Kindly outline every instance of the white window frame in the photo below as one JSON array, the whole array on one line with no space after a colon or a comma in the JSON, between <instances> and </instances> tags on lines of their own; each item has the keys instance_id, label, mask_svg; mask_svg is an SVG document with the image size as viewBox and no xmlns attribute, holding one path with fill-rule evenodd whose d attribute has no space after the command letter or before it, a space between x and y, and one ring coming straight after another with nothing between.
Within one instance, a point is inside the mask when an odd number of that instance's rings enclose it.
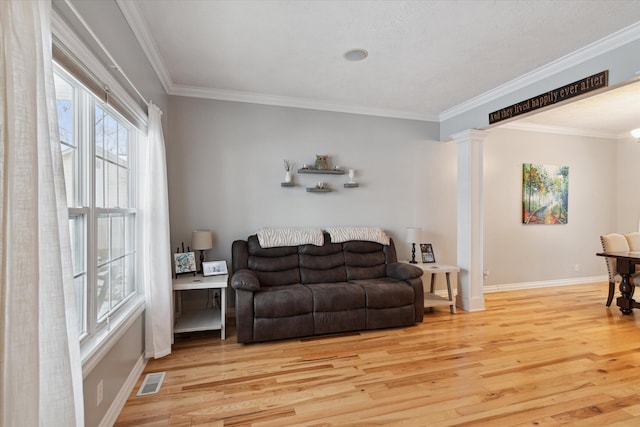
<instances>
[{"instance_id":1,"label":"white window frame","mask_svg":"<svg viewBox=\"0 0 640 427\"><path fill-rule=\"evenodd\" d=\"M146 126L148 122L147 114L110 73L103 64L71 29L54 8L51 15L52 33L59 42L80 61L85 68L105 85L109 87L110 91L127 109L135 118L138 123L137 129L141 132L136 145L140 146L146 138ZM125 305L115 312L101 328L95 328L92 334L87 334L81 338L81 353L84 378L88 375L93 369L129 329L143 315L144 309L143 285L140 280L141 274L136 272L137 293L127 301ZM71 208L69 214L94 215L83 208ZM95 246L87 247L87 261L96 259L95 254ZM87 316L89 320L95 318L95 312L91 312L91 308L87 306ZM91 273L87 272L87 283L94 283L95 277L91 277ZM89 168L95 169L95 158L90 161ZM136 253L141 254L139 242L136 242ZM129 163L135 166L136 160L132 158ZM88 285L88 292L96 287ZM92 218L91 223L95 224L96 218ZM132 186L137 189L137 181ZM95 231L87 229L87 234ZM133 200L137 199L132 194ZM89 331L91 326L87 325Z\"/></svg>"},{"instance_id":2,"label":"white window frame","mask_svg":"<svg viewBox=\"0 0 640 427\"><path fill-rule=\"evenodd\" d=\"M73 99L74 117L73 123L75 144L77 151L77 180L74 184L76 199L73 206L69 208L69 217L83 218L84 228L84 270L86 274L86 282L84 292L84 309L79 311L78 315L83 317L84 332L79 337L83 361L89 358L110 335L114 324L120 325L133 313L138 311L142 299L135 259L137 252L137 212L136 208L137 192L136 170L138 141L142 136L140 131L130 124L114 110L91 94L80 82L54 62L54 73L75 89L76 94ZM110 306L105 314L98 318L97 276L98 268L97 250L98 240L98 217L111 214L122 215L123 219L134 214L134 226L128 239L132 242L128 253L125 249L122 258L128 255L133 256L135 286L133 292L126 295L114 307ZM96 198L96 161L97 155L95 125L95 113L98 106L115 119L119 124L127 129L127 167L128 171L127 208L112 207L99 207ZM129 228L123 220L123 233ZM123 250L126 245L123 240ZM109 257L110 262L115 261Z\"/></svg>"}]
</instances>

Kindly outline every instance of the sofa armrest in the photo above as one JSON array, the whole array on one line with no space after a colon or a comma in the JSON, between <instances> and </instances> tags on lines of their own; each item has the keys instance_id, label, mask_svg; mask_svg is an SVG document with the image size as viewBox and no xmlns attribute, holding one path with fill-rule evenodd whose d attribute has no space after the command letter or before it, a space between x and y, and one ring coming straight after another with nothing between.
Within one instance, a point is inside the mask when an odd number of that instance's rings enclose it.
<instances>
[{"instance_id":1,"label":"sofa armrest","mask_svg":"<svg viewBox=\"0 0 640 427\"><path fill-rule=\"evenodd\" d=\"M231 286L235 289L247 290L252 292L257 291L260 287L260 282L256 274L252 271L246 269L242 269L234 273L231 279Z\"/></svg>"},{"instance_id":2,"label":"sofa armrest","mask_svg":"<svg viewBox=\"0 0 640 427\"><path fill-rule=\"evenodd\" d=\"M397 280L408 280L421 277L424 273L422 269L411 264L395 262L387 264L386 268L386 272L387 276L393 278Z\"/></svg>"}]
</instances>

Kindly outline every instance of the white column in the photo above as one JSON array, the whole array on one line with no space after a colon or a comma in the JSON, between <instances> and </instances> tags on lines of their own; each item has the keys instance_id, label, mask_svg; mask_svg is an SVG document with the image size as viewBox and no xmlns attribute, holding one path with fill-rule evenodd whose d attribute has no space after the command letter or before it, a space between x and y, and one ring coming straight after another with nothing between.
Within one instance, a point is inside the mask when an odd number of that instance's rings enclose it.
<instances>
[{"instance_id":1,"label":"white column","mask_svg":"<svg viewBox=\"0 0 640 427\"><path fill-rule=\"evenodd\" d=\"M466 311L479 311L484 310L483 283L483 148L482 143L488 132L469 129L451 136L457 143L457 165L458 169L457 196L457 263L461 270L458 277L458 292L455 304Z\"/></svg>"}]
</instances>

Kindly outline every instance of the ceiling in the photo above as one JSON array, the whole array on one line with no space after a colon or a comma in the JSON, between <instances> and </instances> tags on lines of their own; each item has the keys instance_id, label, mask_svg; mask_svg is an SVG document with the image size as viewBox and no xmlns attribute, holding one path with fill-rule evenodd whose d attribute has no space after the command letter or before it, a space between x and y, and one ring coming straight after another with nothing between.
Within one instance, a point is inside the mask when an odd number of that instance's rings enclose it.
<instances>
[{"instance_id":1,"label":"ceiling","mask_svg":"<svg viewBox=\"0 0 640 427\"><path fill-rule=\"evenodd\" d=\"M569 134L579 134L609 138L628 137L631 129L640 128L640 82L635 82L600 94L578 100L560 107L529 116L517 122L520 128L534 127L538 130L548 129L555 132L563 132Z\"/></svg>"},{"instance_id":2,"label":"ceiling","mask_svg":"<svg viewBox=\"0 0 640 427\"><path fill-rule=\"evenodd\" d=\"M449 0L397 1L371 0L135 0L117 0L123 12L169 94L406 118L438 121L452 109L459 109L471 100L534 70L539 69L623 29L640 24L640 0ZM628 130L631 122L640 120L640 84L524 118L528 124L588 129L605 134L619 134ZM363 62L348 62L343 55L353 48L365 48L370 55Z\"/></svg>"}]
</instances>

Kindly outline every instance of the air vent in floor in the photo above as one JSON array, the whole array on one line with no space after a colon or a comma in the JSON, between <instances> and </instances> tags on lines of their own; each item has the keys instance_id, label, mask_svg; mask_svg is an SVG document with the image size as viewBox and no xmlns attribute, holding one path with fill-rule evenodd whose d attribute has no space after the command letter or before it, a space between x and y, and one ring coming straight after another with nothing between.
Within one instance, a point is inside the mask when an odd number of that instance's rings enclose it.
<instances>
[{"instance_id":1,"label":"air vent in floor","mask_svg":"<svg viewBox=\"0 0 640 427\"><path fill-rule=\"evenodd\" d=\"M165 376L167 372L161 372L157 373L153 373L147 374L141 385L139 390L136 396L143 396L158 393Z\"/></svg>"}]
</instances>

